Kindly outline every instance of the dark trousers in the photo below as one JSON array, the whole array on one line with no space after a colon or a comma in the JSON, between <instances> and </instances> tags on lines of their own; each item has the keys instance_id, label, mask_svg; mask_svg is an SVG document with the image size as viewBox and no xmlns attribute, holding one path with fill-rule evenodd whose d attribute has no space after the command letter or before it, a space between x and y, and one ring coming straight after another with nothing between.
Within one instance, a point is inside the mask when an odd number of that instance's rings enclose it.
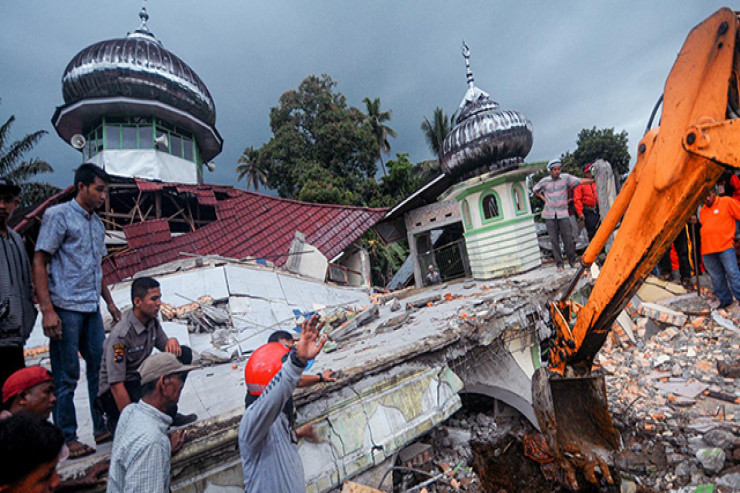
<instances>
[{"instance_id":1,"label":"dark trousers","mask_svg":"<svg viewBox=\"0 0 740 493\"><path fill-rule=\"evenodd\" d=\"M111 432L114 432L120 417L120 411L111 390L110 389L98 397L98 403L105 415L108 428ZM141 385L139 380L133 381L125 381L124 385L131 402L137 402L141 399L142 395ZM187 346L181 346L182 353L177 359L182 363L188 365L192 362L192 350ZM178 411L178 407L176 404L166 408L166 414L174 419ZM187 377L186 373L182 378L184 383Z\"/></svg>"},{"instance_id":2,"label":"dark trousers","mask_svg":"<svg viewBox=\"0 0 740 493\"><path fill-rule=\"evenodd\" d=\"M683 279L687 279L691 277L691 267L689 259L689 253L688 240L686 232L686 228L682 228L678 235L674 241L673 246L675 247L679 262L679 267L680 277ZM670 257L670 253L671 249L669 248L659 262L659 266L661 274L671 274L673 269Z\"/></svg>"},{"instance_id":3,"label":"dark trousers","mask_svg":"<svg viewBox=\"0 0 740 493\"><path fill-rule=\"evenodd\" d=\"M560 247L560 238L562 237L566 255L571 266L576 266L576 259L575 248L570 220L568 216L555 219L545 219L548 235L551 242L552 252L557 266L562 268L563 264L562 254Z\"/></svg>"},{"instance_id":4,"label":"dark trousers","mask_svg":"<svg viewBox=\"0 0 740 493\"><path fill-rule=\"evenodd\" d=\"M0 389L1 389L8 377L18 370L24 368L25 364L22 346L10 346L8 347L0 347Z\"/></svg>"},{"instance_id":5,"label":"dark trousers","mask_svg":"<svg viewBox=\"0 0 740 493\"><path fill-rule=\"evenodd\" d=\"M589 240L592 240L595 235L599 225L600 219L600 215L598 211L594 208L588 208L584 207L583 211L585 226L588 236Z\"/></svg>"}]
</instances>

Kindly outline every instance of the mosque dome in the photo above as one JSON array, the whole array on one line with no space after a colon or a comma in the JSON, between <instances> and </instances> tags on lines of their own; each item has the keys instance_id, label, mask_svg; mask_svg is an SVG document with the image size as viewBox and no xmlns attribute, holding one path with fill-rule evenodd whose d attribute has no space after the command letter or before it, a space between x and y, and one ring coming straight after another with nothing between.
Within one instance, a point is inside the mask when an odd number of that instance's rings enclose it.
<instances>
[{"instance_id":1,"label":"mosque dome","mask_svg":"<svg viewBox=\"0 0 740 493\"><path fill-rule=\"evenodd\" d=\"M520 111L500 109L498 103L490 99L489 95L475 86L469 62L470 50L463 44L463 54L466 64L468 89L461 103L455 126L443 141L441 164L444 173L453 176L463 176L501 169L514 167L523 161L532 148L533 142L532 123Z\"/></svg>"},{"instance_id":2,"label":"mosque dome","mask_svg":"<svg viewBox=\"0 0 740 493\"><path fill-rule=\"evenodd\" d=\"M103 115L117 114L122 115L153 116L188 129L194 133L199 143L205 160L221 152L222 140L215 128L216 114L214 101L207 87L198 75L180 58L165 48L147 27L148 15L143 7L140 13L141 27L121 38L102 41L88 46L75 55L66 67L62 79L64 106L57 109L52 121L63 139L69 141L72 134L86 132L84 127Z\"/></svg>"}]
</instances>

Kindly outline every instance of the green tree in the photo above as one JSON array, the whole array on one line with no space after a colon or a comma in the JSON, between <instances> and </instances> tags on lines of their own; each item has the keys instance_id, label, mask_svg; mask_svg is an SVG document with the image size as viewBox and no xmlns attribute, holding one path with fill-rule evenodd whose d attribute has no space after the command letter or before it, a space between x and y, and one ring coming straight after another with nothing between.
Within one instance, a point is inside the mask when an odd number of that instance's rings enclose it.
<instances>
[{"instance_id":1,"label":"green tree","mask_svg":"<svg viewBox=\"0 0 740 493\"><path fill-rule=\"evenodd\" d=\"M370 259L372 284L375 286L385 286L392 278L394 274L401 266L408 255L409 250L404 242L398 242L388 245L383 244L378 235L373 230L369 230L362 236L362 243L364 248L368 251Z\"/></svg>"},{"instance_id":2,"label":"green tree","mask_svg":"<svg viewBox=\"0 0 740 493\"><path fill-rule=\"evenodd\" d=\"M441 163L443 141L454 126L454 121L456 117L456 113L449 117L444 112L443 108L436 107L433 114L432 121L425 117L421 125L421 129L424 133L429 148L435 155Z\"/></svg>"},{"instance_id":3,"label":"green tree","mask_svg":"<svg viewBox=\"0 0 740 493\"><path fill-rule=\"evenodd\" d=\"M39 183L31 182L30 179L40 174L53 172L53 168L46 162L38 158L31 158L24 161L24 156L30 151L47 132L42 130L31 133L16 141L10 142L10 130L15 120L15 116L11 115L7 121L0 128L0 176L11 179L19 184L22 189L20 199L21 205L29 205L43 200L60 190L47 183Z\"/></svg>"},{"instance_id":4,"label":"green tree","mask_svg":"<svg viewBox=\"0 0 740 493\"><path fill-rule=\"evenodd\" d=\"M375 159L378 153L377 142L365 115L357 108L348 106L344 95L335 91L336 83L327 75L310 75L301 82L297 90L290 90L281 95L278 106L270 109L270 125L274 136L259 149L258 165L266 173L268 186L276 190L281 197L317 201L329 201L334 203L350 205L364 205L367 193L372 193L372 187L368 188L377 170Z\"/></svg>"},{"instance_id":5,"label":"green tree","mask_svg":"<svg viewBox=\"0 0 740 493\"><path fill-rule=\"evenodd\" d=\"M373 101L366 97L363 101L366 107L367 116L374 136L378 146L378 158L380 161L384 176L387 174L385 165L383 161L382 154L390 154L391 146L388 140L389 136L394 138L398 135L394 130L384 123L390 121L392 114L392 110L380 111L380 98L375 98Z\"/></svg>"},{"instance_id":6,"label":"green tree","mask_svg":"<svg viewBox=\"0 0 740 493\"><path fill-rule=\"evenodd\" d=\"M260 185L264 186L267 182L267 176L263 170L259 167L259 151L252 146L247 146L238 160L238 164L236 168L237 176L237 181L241 181L246 176L246 187L249 188L251 186L257 192Z\"/></svg>"},{"instance_id":7,"label":"green tree","mask_svg":"<svg viewBox=\"0 0 740 493\"><path fill-rule=\"evenodd\" d=\"M567 152L562 155L563 171L581 176L583 165L602 159L609 161L618 175L625 175L629 170L630 155L628 151L628 135L626 130L615 134L614 128L608 128L598 129L594 127L589 129L584 128L578 133L576 150L571 154Z\"/></svg>"}]
</instances>

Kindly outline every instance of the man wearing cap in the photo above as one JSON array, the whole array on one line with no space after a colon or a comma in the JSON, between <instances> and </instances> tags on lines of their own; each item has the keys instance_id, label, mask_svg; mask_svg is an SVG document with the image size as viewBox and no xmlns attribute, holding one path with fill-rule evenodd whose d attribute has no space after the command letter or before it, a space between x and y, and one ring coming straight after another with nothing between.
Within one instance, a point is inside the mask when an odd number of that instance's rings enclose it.
<instances>
[{"instance_id":1,"label":"man wearing cap","mask_svg":"<svg viewBox=\"0 0 740 493\"><path fill-rule=\"evenodd\" d=\"M33 291L31 279L31 266L21 236L7 226L9 219L17 205L20 188L11 180L0 177L0 388L11 374L25 366L23 351L23 346L30 335L36 318L36 312L33 302Z\"/></svg>"},{"instance_id":2,"label":"man wearing cap","mask_svg":"<svg viewBox=\"0 0 740 493\"><path fill-rule=\"evenodd\" d=\"M173 353L164 352L154 354L145 359L139 370L142 388L142 396L141 400L126 407L121 414L113 444L107 488L108 493L120 493L136 491L156 493L164 493L169 492L171 456L181 448L185 439L185 429L176 430L169 438L166 431L173 421L166 413L167 408L177 404L183 387L186 373L197 367L182 364Z\"/></svg>"},{"instance_id":3,"label":"man wearing cap","mask_svg":"<svg viewBox=\"0 0 740 493\"><path fill-rule=\"evenodd\" d=\"M56 398L54 394L54 382L51 373L46 369L40 366L31 366L18 370L7 379L2 388L2 398L3 410L0 414L0 419L5 419L18 413L32 414L44 419L48 419L56 402Z\"/></svg>"},{"instance_id":4,"label":"man wearing cap","mask_svg":"<svg viewBox=\"0 0 740 493\"><path fill-rule=\"evenodd\" d=\"M589 240L592 240L597 230L600 219L598 204L598 197L595 182L585 183L581 182L578 186L575 187L573 193L574 205L579 222L585 225L588 235ZM587 163L583 168L583 172L584 178L592 179L591 168L592 170L592 163Z\"/></svg>"},{"instance_id":5,"label":"man wearing cap","mask_svg":"<svg viewBox=\"0 0 740 493\"><path fill-rule=\"evenodd\" d=\"M76 169L74 179L76 195L73 200L51 207L45 211L36 244L33 262L33 281L41 312L44 332L49 338L50 356L58 400L54 410L54 420L64 433L72 458L92 454L95 450L78 440L74 394L80 375L79 353L85 360L87 387L94 434L97 443L110 439L110 433L106 431L104 420L94 404L98 388L98 376L105 333L98 303L102 296L115 323L120 319L120 314L103 279L101 260L106 253L104 225L95 212L105 202L109 177L100 167L86 162Z\"/></svg>"},{"instance_id":6,"label":"man wearing cap","mask_svg":"<svg viewBox=\"0 0 740 493\"><path fill-rule=\"evenodd\" d=\"M576 253L568 209L568 192L581 183L593 183L593 179L585 178L581 179L566 173L561 173L562 163L558 158L549 162L547 166L550 175L542 179L533 187L533 191L545 204L541 216L545 221L552 248L553 254L558 271L563 271L563 261L560 246L560 237L562 237L566 255L571 267L576 267Z\"/></svg>"},{"instance_id":7,"label":"man wearing cap","mask_svg":"<svg viewBox=\"0 0 740 493\"><path fill-rule=\"evenodd\" d=\"M297 439L291 425L291 418L286 409L307 362L318 355L326 340L318 341L319 333L324 323L315 315L303 323L300 338L295 345L295 352L275 343L269 343L260 347L250 356L245 373L248 392L258 397L246 410L239 427L238 442L242 463L245 492L279 492L284 493L305 492L303 465L296 446Z\"/></svg>"},{"instance_id":8,"label":"man wearing cap","mask_svg":"<svg viewBox=\"0 0 740 493\"><path fill-rule=\"evenodd\" d=\"M176 338L168 338L157 319L161 304L160 283L151 277L142 277L134 280L131 287L131 297L133 306L113 328L103 344L103 356L100 370L98 396L107 418L109 430L114 431L121 411L132 402L138 401L141 397L141 386L138 371L142 363L152 352L154 348L174 354L184 364L190 364L192 360L192 350L186 346L180 346ZM197 420L196 414L184 415L177 413L177 406L173 405L167 412L173 420L173 426L181 426Z\"/></svg>"}]
</instances>

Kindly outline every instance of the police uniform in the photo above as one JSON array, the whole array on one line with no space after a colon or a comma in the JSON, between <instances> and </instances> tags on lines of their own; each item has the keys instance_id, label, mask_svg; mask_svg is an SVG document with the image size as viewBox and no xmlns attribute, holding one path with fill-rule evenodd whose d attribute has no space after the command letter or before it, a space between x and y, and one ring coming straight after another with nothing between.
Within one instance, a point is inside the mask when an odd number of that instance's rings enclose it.
<instances>
[{"instance_id":1,"label":"police uniform","mask_svg":"<svg viewBox=\"0 0 740 493\"><path fill-rule=\"evenodd\" d=\"M157 319L150 319L145 325L139 320L132 309L123 314L122 318L113 328L111 332L104 342L102 362L99 377L98 399L107 417L109 429L114 431L120 412L111 391L111 384L123 382L132 402L140 401L141 395L140 377L138 370L142 363L152 352L154 347L163 352L169 340ZM178 359L185 364L190 364L192 360L192 351L186 346L181 346L182 354ZM167 413L174 417L178 411L175 405L172 410L168 409Z\"/></svg>"}]
</instances>

